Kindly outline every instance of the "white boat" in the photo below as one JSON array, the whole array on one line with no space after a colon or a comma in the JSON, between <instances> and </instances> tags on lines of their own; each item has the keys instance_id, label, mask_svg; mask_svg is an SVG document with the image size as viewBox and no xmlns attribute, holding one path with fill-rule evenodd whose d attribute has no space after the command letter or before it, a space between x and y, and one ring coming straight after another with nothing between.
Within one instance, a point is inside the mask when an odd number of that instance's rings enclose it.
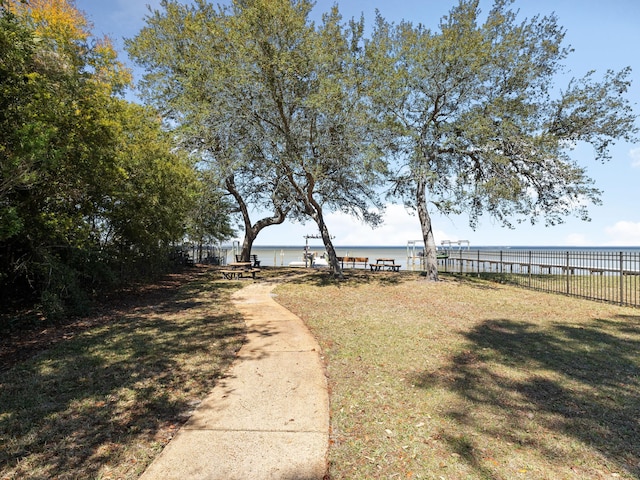
<instances>
[{"instance_id":1,"label":"white boat","mask_svg":"<svg viewBox=\"0 0 640 480\"><path fill-rule=\"evenodd\" d=\"M323 268L328 268L329 264L326 258L325 254L319 256L315 253L310 253L306 255L307 260L297 261L293 261L288 264L289 267L300 267Z\"/></svg>"},{"instance_id":2,"label":"white boat","mask_svg":"<svg viewBox=\"0 0 640 480\"><path fill-rule=\"evenodd\" d=\"M308 262L307 264L303 261L293 261L288 264L289 267L306 267L308 266Z\"/></svg>"},{"instance_id":3,"label":"white boat","mask_svg":"<svg viewBox=\"0 0 640 480\"><path fill-rule=\"evenodd\" d=\"M315 268L328 268L329 264L327 260L323 257L318 257L320 258L315 258L312 263L312 267Z\"/></svg>"}]
</instances>

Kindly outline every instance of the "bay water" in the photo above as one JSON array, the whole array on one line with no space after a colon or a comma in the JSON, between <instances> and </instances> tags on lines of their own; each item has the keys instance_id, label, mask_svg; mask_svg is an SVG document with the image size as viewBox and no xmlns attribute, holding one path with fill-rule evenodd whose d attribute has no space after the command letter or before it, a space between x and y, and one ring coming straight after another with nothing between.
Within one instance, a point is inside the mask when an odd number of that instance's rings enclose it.
<instances>
[{"instance_id":1,"label":"bay water","mask_svg":"<svg viewBox=\"0 0 640 480\"><path fill-rule=\"evenodd\" d=\"M402 246L335 246L337 256L366 257L369 263L375 263L379 258L394 259L395 263L401 265L402 270L412 270L420 268L420 255L423 250L422 244L409 244ZM506 251L561 252L631 252L640 253L640 247L584 247L550 246L471 246L470 251L491 252ZM256 255L261 262L261 266L287 266L292 262L304 261L305 246L254 246L251 253ZM323 244L309 245L308 250L318 256L324 255L325 251ZM467 250L466 246L452 246L448 251L452 254L461 250ZM233 253L230 249L229 258L233 258ZM439 246L439 251L445 250Z\"/></svg>"}]
</instances>

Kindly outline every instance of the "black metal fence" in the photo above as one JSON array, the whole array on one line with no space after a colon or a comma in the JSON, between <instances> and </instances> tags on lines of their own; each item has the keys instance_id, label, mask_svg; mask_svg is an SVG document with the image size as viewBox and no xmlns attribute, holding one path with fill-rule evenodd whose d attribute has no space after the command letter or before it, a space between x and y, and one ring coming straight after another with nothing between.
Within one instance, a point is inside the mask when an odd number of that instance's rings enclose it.
<instances>
[{"instance_id":1,"label":"black metal fence","mask_svg":"<svg viewBox=\"0 0 640 480\"><path fill-rule=\"evenodd\" d=\"M448 257L439 260L440 269L445 272L465 274L489 274L504 281L540 291L559 293L578 297L636 307L640 307L640 251L596 251L524 250L520 249L491 251L487 250L460 249L448 251Z\"/></svg>"}]
</instances>

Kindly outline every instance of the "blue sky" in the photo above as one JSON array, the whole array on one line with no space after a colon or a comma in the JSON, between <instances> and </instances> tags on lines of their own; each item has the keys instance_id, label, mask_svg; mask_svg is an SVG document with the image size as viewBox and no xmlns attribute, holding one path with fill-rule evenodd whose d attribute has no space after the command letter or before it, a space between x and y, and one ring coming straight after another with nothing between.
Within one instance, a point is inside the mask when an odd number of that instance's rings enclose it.
<instances>
[{"instance_id":1,"label":"blue sky","mask_svg":"<svg viewBox=\"0 0 640 480\"><path fill-rule=\"evenodd\" d=\"M589 174L603 192L602 206L590 206L591 223L568 217L564 225L552 227L520 225L513 231L497 225L488 217L483 218L475 231L471 230L465 217L443 217L433 213L434 230L437 244L444 240L468 240L475 246L507 246L512 245L553 246L640 246L640 144L619 143L612 148L612 160L604 165L595 161L593 151L582 147L572 155L580 164L587 167ZM566 31L565 42L575 49L565 63L571 76L580 77L592 69L601 74L608 69L619 70L627 66L633 67L633 83L629 95L638 115L640 110L640 54L637 49L640 44L640 3L636 0L517 0L512 8L520 10L520 19L534 15L555 13ZM405 245L407 241L421 239L419 221L400 205L388 205L384 225L374 230L342 214L328 214L327 221L336 245ZM457 1L453 0L351 0L335 1L318 0L314 12L317 19L336 2L345 18L364 16L366 24L371 26L376 7L387 20L396 22L404 19L434 27ZM128 62L122 39L133 37L143 26L148 7L157 8L161 0L77 0L76 4L94 25L94 35L111 37L123 60ZM299 245L304 243L303 235L318 233L313 222L305 225L286 223L265 229L256 240L256 245ZM493 2L481 0L481 9L487 12Z\"/></svg>"}]
</instances>

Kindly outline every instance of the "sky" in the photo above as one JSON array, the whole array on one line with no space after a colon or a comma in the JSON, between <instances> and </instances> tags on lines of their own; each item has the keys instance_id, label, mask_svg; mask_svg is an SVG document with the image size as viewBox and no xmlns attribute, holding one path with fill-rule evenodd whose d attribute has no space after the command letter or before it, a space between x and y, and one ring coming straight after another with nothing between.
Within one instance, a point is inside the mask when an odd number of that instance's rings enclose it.
<instances>
[{"instance_id":1,"label":"sky","mask_svg":"<svg viewBox=\"0 0 640 480\"><path fill-rule=\"evenodd\" d=\"M475 230L470 229L466 216L445 217L431 211L436 245L445 240L468 240L472 246L640 246L640 144L620 142L610 150L612 159L604 165L595 160L594 151L587 147L580 148L571 154L579 164L587 168L588 175L595 180L595 186L602 191L602 205L589 206L591 221L587 222L567 216L565 224L546 228L543 221L536 225L522 224L512 230L504 228L485 216ZM597 78L609 69L617 71L631 65L633 83L628 95L636 113L640 115L640 52L636 49L640 42L640 1L629 0L516 0L511 8L520 10L520 19L555 13L559 24L566 29L565 42L575 49L564 62L569 75L578 78L594 69ZM416 216L400 205L390 204L386 207L383 226L373 229L343 214L333 212L325 216L336 246L404 246L408 241L422 239L420 225ZM336 2L345 19L364 16L366 26L372 26L376 8L386 20L393 22L406 20L435 29L439 21L456 4L458 0L317 0L312 19L317 21ZM92 23L94 36L109 35L120 55L120 59L133 68L124 49L123 38L133 38L143 27L150 8L159 9L160 0L76 0L76 5ZM295 246L304 244L304 236L318 234L317 228L312 221L303 225L288 222L264 229L255 241L256 246ZM480 7L486 13L491 7L492 1L481 0ZM134 79L139 79L143 72L134 67ZM559 81L559 86L566 85L566 79Z\"/></svg>"}]
</instances>

